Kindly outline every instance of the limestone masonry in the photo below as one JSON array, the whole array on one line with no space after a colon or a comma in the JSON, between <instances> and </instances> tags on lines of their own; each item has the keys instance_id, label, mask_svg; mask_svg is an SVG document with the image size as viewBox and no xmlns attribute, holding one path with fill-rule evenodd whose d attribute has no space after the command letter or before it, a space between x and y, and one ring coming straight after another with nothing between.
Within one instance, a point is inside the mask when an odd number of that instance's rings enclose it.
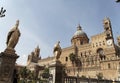
<instances>
[{"instance_id":1,"label":"limestone masonry","mask_svg":"<svg viewBox=\"0 0 120 83\"><path fill-rule=\"evenodd\" d=\"M79 75L80 76L84 76L93 78L97 78L97 74L101 73L102 75L103 73L103 78L106 79L119 80L120 78L120 35L117 39L117 43L119 44L115 44L112 29L111 22L109 18L104 18L103 22L104 30L103 32L96 35L94 35L89 39L86 33L83 31L81 26L80 25L77 27L77 31L76 31L71 39L71 45L70 47L62 48L62 52L60 56L59 61L60 61L63 66L64 64L64 69L67 75L70 76L75 76ZM49 66L52 61L53 61L54 57L55 56L42 59L38 55L38 54L40 51L39 47L37 47L35 51L37 52L32 52L28 57L27 66L29 69L34 71L37 68L41 69L39 72L40 75L41 70L46 66L50 67Z\"/></svg>"}]
</instances>

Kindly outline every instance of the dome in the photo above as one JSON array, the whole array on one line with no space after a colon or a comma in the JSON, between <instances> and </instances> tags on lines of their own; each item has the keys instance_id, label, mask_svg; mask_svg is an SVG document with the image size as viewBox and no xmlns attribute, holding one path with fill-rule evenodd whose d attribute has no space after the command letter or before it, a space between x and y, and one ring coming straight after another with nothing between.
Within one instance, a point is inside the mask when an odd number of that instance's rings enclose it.
<instances>
[{"instance_id":1,"label":"dome","mask_svg":"<svg viewBox=\"0 0 120 83\"><path fill-rule=\"evenodd\" d=\"M89 40L86 33L83 31L82 30L80 24L77 28L77 30L74 34L71 40L72 45L77 45L77 46L89 43Z\"/></svg>"},{"instance_id":2,"label":"dome","mask_svg":"<svg viewBox=\"0 0 120 83\"><path fill-rule=\"evenodd\" d=\"M74 34L73 37L82 36L87 36L85 32L83 31L82 30L80 24L77 28L77 30Z\"/></svg>"}]
</instances>

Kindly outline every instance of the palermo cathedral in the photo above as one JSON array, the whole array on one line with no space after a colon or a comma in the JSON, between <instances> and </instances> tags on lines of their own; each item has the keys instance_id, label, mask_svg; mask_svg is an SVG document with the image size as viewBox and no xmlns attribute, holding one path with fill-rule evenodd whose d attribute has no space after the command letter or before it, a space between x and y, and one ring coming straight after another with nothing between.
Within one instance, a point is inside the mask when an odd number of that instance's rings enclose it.
<instances>
[{"instance_id":1,"label":"palermo cathedral","mask_svg":"<svg viewBox=\"0 0 120 83\"><path fill-rule=\"evenodd\" d=\"M117 45L115 42L113 35L112 29L111 22L109 18L104 18L103 23L104 32L91 36L91 38L88 38L87 34L83 31L81 26L80 25L78 26L76 31L72 37L71 40L71 45L70 47L62 48L62 51L60 56L58 60L59 60L64 67L63 69L67 75L68 76L84 76L93 78L97 78L97 74L101 73L102 74L104 79L116 79L116 80L120 79L120 36L118 37L117 38ZM29 54L28 57L27 64L27 68L33 71L37 70L39 72L38 74L38 78L44 69L46 67L50 68L49 67L50 63L54 60L55 57L54 56L45 58L42 59L39 55L40 50L39 46L36 47L34 51Z\"/></svg>"}]
</instances>

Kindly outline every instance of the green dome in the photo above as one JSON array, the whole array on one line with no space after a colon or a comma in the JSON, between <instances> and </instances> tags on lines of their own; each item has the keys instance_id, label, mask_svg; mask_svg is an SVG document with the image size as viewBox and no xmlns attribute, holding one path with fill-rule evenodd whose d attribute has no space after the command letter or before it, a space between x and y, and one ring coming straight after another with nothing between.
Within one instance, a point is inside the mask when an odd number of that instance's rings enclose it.
<instances>
[{"instance_id":1,"label":"green dome","mask_svg":"<svg viewBox=\"0 0 120 83\"><path fill-rule=\"evenodd\" d=\"M73 37L83 36L87 36L85 32L83 31L82 30L80 24L77 28L77 30L74 34Z\"/></svg>"}]
</instances>

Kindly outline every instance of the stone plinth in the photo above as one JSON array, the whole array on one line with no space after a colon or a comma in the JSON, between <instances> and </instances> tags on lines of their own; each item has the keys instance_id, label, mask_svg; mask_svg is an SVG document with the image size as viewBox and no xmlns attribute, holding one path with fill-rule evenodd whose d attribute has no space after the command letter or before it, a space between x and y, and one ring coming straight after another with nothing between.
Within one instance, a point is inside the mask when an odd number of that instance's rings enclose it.
<instances>
[{"instance_id":1,"label":"stone plinth","mask_svg":"<svg viewBox=\"0 0 120 83\"><path fill-rule=\"evenodd\" d=\"M15 54L15 51L8 49L6 49L5 52L1 52L0 55L0 83L13 83L13 73L15 66L16 59L20 56L17 56L17 54ZM7 52L7 50L8 50L8 51Z\"/></svg>"},{"instance_id":2,"label":"stone plinth","mask_svg":"<svg viewBox=\"0 0 120 83\"><path fill-rule=\"evenodd\" d=\"M49 69L51 75L52 73L52 80L50 80L50 83L62 83L62 63L61 65L60 61L54 61L50 64Z\"/></svg>"}]
</instances>

